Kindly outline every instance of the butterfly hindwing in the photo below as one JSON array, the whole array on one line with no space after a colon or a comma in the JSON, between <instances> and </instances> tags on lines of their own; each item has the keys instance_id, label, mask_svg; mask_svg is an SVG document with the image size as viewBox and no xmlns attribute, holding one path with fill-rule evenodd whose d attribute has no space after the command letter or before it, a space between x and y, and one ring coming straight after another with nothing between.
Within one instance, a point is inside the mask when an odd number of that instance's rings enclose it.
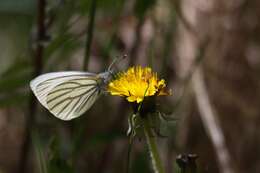
<instances>
[{"instance_id":1,"label":"butterfly hindwing","mask_svg":"<svg viewBox=\"0 0 260 173\"><path fill-rule=\"evenodd\" d=\"M33 80L30 84L31 88L38 99L42 104L45 107L53 114L58 118L65 120L69 120L77 117L81 115L90 108L100 95L100 89L98 85L98 81L99 79L97 75L93 73L75 72L57 72L53 73L48 73L40 76Z\"/></svg>"},{"instance_id":2,"label":"butterfly hindwing","mask_svg":"<svg viewBox=\"0 0 260 173\"><path fill-rule=\"evenodd\" d=\"M65 82L58 85L51 90L47 96L47 105L51 113L52 113L61 119L67 120L78 117L79 116L91 107L98 97L99 93L99 89L97 85L97 81L93 79L95 79L96 78L87 77L89 78L73 79Z\"/></svg>"}]
</instances>

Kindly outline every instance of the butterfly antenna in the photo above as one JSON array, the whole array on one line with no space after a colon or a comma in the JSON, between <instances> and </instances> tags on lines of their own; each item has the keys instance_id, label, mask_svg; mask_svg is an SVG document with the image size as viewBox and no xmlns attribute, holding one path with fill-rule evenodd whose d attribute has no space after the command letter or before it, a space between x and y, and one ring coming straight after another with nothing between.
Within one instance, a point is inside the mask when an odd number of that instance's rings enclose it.
<instances>
[{"instance_id":1,"label":"butterfly antenna","mask_svg":"<svg viewBox=\"0 0 260 173\"><path fill-rule=\"evenodd\" d=\"M127 56L125 53L123 56L115 58L111 64L109 65L108 70L108 71L112 71L111 70L116 63L121 61L127 57Z\"/></svg>"}]
</instances>

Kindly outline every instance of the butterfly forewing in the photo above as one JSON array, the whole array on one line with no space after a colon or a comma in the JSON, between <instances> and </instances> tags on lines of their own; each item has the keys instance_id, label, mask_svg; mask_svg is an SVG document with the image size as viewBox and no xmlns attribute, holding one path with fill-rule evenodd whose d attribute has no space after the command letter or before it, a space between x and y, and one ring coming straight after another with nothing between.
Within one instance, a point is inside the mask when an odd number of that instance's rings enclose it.
<instances>
[{"instance_id":1,"label":"butterfly forewing","mask_svg":"<svg viewBox=\"0 0 260 173\"><path fill-rule=\"evenodd\" d=\"M57 117L63 120L69 120L77 117L81 115L90 108L100 95L100 89L98 85L99 76L93 73L75 72L58 72L56 73L50 73L42 75L33 80L30 85L34 93L40 102L52 113Z\"/></svg>"}]
</instances>

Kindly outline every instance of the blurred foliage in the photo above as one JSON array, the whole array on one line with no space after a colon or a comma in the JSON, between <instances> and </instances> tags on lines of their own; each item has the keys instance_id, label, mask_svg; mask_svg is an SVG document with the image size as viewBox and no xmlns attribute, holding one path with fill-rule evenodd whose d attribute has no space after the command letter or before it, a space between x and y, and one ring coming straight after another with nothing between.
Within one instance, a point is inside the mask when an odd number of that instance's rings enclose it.
<instances>
[{"instance_id":1,"label":"blurred foliage","mask_svg":"<svg viewBox=\"0 0 260 173\"><path fill-rule=\"evenodd\" d=\"M206 81L216 80L208 84L213 98L217 98L224 89L220 87L216 89L213 87L222 83L220 75L236 77L243 76L237 74L240 66L235 63L227 73L216 75L218 69L224 67L228 69L228 63L214 67L209 59L202 62L202 57L198 57L192 67L188 68L189 74L180 79L180 57L178 57L179 45L184 44L190 44L198 35L214 31L213 37L217 44L226 48L220 51L216 48L216 54L221 52L220 56L228 57L233 55L237 56L241 54L238 50L246 50L246 53L258 57L259 44L252 48L237 48L235 53L224 53L227 51L226 44L233 41L226 41L226 36L217 38L224 33L218 33L212 28L226 27L229 36L249 23L250 27L246 32L254 35L258 26L255 17L254 21L246 21L252 16L249 14L240 20L244 22L232 28L229 22L203 30L203 28L198 29L201 33L195 35L182 35L176 32L185 23L179 10L182 1L161 0L96 0L97 4L93 37L89 62L89 71L97 73L106 70L114 58L127 54L128 58L116 65L119 70L126 69L130 63L151 66L160 76L166 80L168 86L173 87L173 97L162 98L159 103L163 116L152 116L152 123L157 133L161 135L159 141L162 157L169 172L181 172L175 162L175 156L181 152L187 153L200 148L203 162L201 172L209 170L213 173L218 172L214 152L200 119L192 96L185 96L190 93L190 81L193 74L199 64L206 66L207 73ZM133 112L121 99L103 95L85 115L69 122L60 121L39 105L36 106L35 121L31 130L32 134L32 145L27 171L43 173L74 173L78 172L109 173L125 172L129 139L126 135L127 127L127 117ZM39 42L37 35L37 17L38 13L37 0L0 0L0 124L0 138L1 142L0 147L0 173L15 172L18 164L14 158L18 158L21 149L20 144L24 137L24 131L30 109L31 92L28 84L35 76L37 56L36 48ZM46 0L47 4L45 11L46 34L44 39L40 41L44 48L42 73L71 70L76 71L82 71L87 34L87 29L89 21L89 13L91 9L91 0ZM147 173L152 171L147 152L145 148L146 143L138 136L133 145L130 165L131 169L129 173ZM225 116L223 126L227 132L227 137L231 139L232 134L229 129L236 125L232 122L237 118ZM237 102L242 105L245 100L240 101L231 91L230 98L236 98L227 105ZM221 107L222 113L229 109L220 101L215 101L217 106ZM242 92L248 88L253 93L248 83L238 89ZM252 66L245 60L244 64L250 69L258 68L258 65ZM250 127L243 132L252 135L256 133ZM181 38L192 37L189 43L183 43ZM237 115L236 111L232 109L227 115ZM222 61L216 58L211 61L216 64ZM194 52L193 48L180 51ZM214 49L214 44L209 50L209 55ZM243 106L254 113L250 106ZM253 63L257 64L259 60L252 59ZM227 84L233 92L232 84ZM233 69L237 69L236 73L232 74ZM248 82L252 78L245 77ZM244 43L246 37L242 34ZM189 64L189 59L183 63ZM240 163L244 158L238 158ZM231 124L224 124L230 120ZM248 3L246 8L251 8ZM226 20L220 17L216 19ZM240 80L234 78L235 82ZM255 95L249 98L258 97ZM190 132L191 136L186 135Z\"/></svg>"},{"instance_id":2,"label":"blurred foliage","mask_svg":"<svg viewBox=\"0 0 260 173\"><path fill-rule=\"evenodd\" d=\"M217 153L208 137L207 129L203 125L198 108L194 100L194 94L191 90L191 78L199 65L205 70L205 79L211 103L215 106L224 132L224 136L238 173L248 172L253 173L259 172L259 101L260 95L259 88L260 56L259 31L259 10L260 4L257 0L236 2L214 1L212 6L203 1L199 3L189 3L193 0L182 1L162 0L96 0L97 4L94 29L89 61L89 71L98 73L107 69L112 60L125 54L129 55L125 60L117 64L117 69L122 70L133 64L150 66L157 72L159 76L167 81L167 85L173 89L173 95L158 101L158 106L163 116L152 116L152 124L157 133L161 135L158 141L167 172L181 172L174 160L179 153L185 154L199 152L198 172L208 172L212 173L221 172L216 157ZM38 63L37 46L43 46L43 67L41 73L70 70L77 71L82 71L86 41L89 36L87 32L91 8L91 0L46 0L44 27L45 33L44 38L37 38L39 9L37 0L0 0L0 136L0 173L17 172L21 150L22 142L26 135L27 126L32 134L32 138L26 172L53 173L78 173L82 172L101 173L110 173L125 172L129 140L126 133L128 127L127 118L133 111L119 98L113 98L108 95L102 96L86 114L69 122L59 121L38 103L34 112L31 106L36 103L36 99L32 101L29 84L36 74ZM152 172L145 141L139 135L133 143L131 152L130 173ZM204 51L197 44L206 37ZM34 118L31 125L29 118L31 114ZM192 54L198 54L192 63Z\"/></svg>"}]
</instances>

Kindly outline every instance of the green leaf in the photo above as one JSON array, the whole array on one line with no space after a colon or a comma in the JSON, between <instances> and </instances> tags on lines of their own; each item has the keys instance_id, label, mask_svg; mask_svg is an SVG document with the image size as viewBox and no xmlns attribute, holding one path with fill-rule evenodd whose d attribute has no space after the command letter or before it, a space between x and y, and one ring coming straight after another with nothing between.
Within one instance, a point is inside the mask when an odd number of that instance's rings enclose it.
<instances>
[{"instance_id":1,"label":"green leaf","mask_svg":"<svg viewBox=\"0 0 260 173\"><path fill-rule=\"evenodd\" d=\"M1 74L1 76L6 77L6 76L10 76L14 75L23 71L27 71L32 69L31 64L28 63L22 60L20 60L15 62L8 68L8 69Z\"/></svg>"},{"instance_id":2,"label":"green leaf","mask_svg":"<svg viewBox=\"0 0 260 173\"><path fill-rule=\"evenodd\" d=\"M58 137L54 137L51 142L48 148L49 148L49 154L50 152L48 163L48 173L73 173L75 172L72 163L71 165L71 160L68 158L71 158L71 151L68 152L66 148L65 150L63 145L62 147L62 143L60 138Z\"/></svg>"},{"instance_id":3,"label":"green leaf","mask_svg":"<svg viewBox=\"0 0 260 173\"><path fill-rule=\"evenodd\" d=\"M42 145L42 143L39 138L36 134L35 132L33 135L33 144L34 146L37 159L37 161L39 168L40 171L38 172L43 173L47 173L48 171L46 159L44 155L44 149Z\"/></svg>"},{"instance_id":4,"label":"green leaf","mask_svg":"<svg viewBox=\"0 0 260 173\"><path fill-rule=\"evenodd\" d=\"M138 0L137 2L136 0L135 9L135 14L138 16L136 17L143 18L148 9L154 6L156 2L156 0Z\"/></svg>"},{"instance_id":5,"label":"green leaf","mask_svg":"<svg viewBox=\"0 0 260 173\"><path fill-rule=\"evenodd\" d=\"M31 78L32 69L28 67L22 67L18 65L14 65L1 75L0 88L0 93L13 91L17 89L26 85L30 86L29 85L29 82ZM16 71L14 70L17 69Z\"/></svg>"},{"instance_id":6,"label":"green leaf","mask_svg":"<svg viewBox=\"0 0 260 173\"><path fill-rule=\"evenodd\" d=\"M130 173L147 173L151 172L150 168L149 167L147 158L149 158L146 152L146 151L139 153L135 158L133 161L132 166L132 171L131 169Z\"/></svg>"},{"instance_id":7,"label":"green leaf","mask_svg":"<svg viewBox=\"0 0 260 173\"><path fill-rule=\"evenodd\" d=\"M0 107L4 107L16 105L23 103L27 103L26 101L29 99L29 95L26 93L20 93L16 92L11 94L6 95L2 96L4 95L0 95Z\"/></svg>"},{"instance_id":8,"label":"green leaf","mask_svg":"<svg viewBox=\"0 0 260 173\"><path fill-rule=\"evenodd\" d=\"M35 12L36 6L37 1L33 0L0 0L0 12L3 13L16 13L29 14L33 14Z\"/></svg>"}]
</instances>

